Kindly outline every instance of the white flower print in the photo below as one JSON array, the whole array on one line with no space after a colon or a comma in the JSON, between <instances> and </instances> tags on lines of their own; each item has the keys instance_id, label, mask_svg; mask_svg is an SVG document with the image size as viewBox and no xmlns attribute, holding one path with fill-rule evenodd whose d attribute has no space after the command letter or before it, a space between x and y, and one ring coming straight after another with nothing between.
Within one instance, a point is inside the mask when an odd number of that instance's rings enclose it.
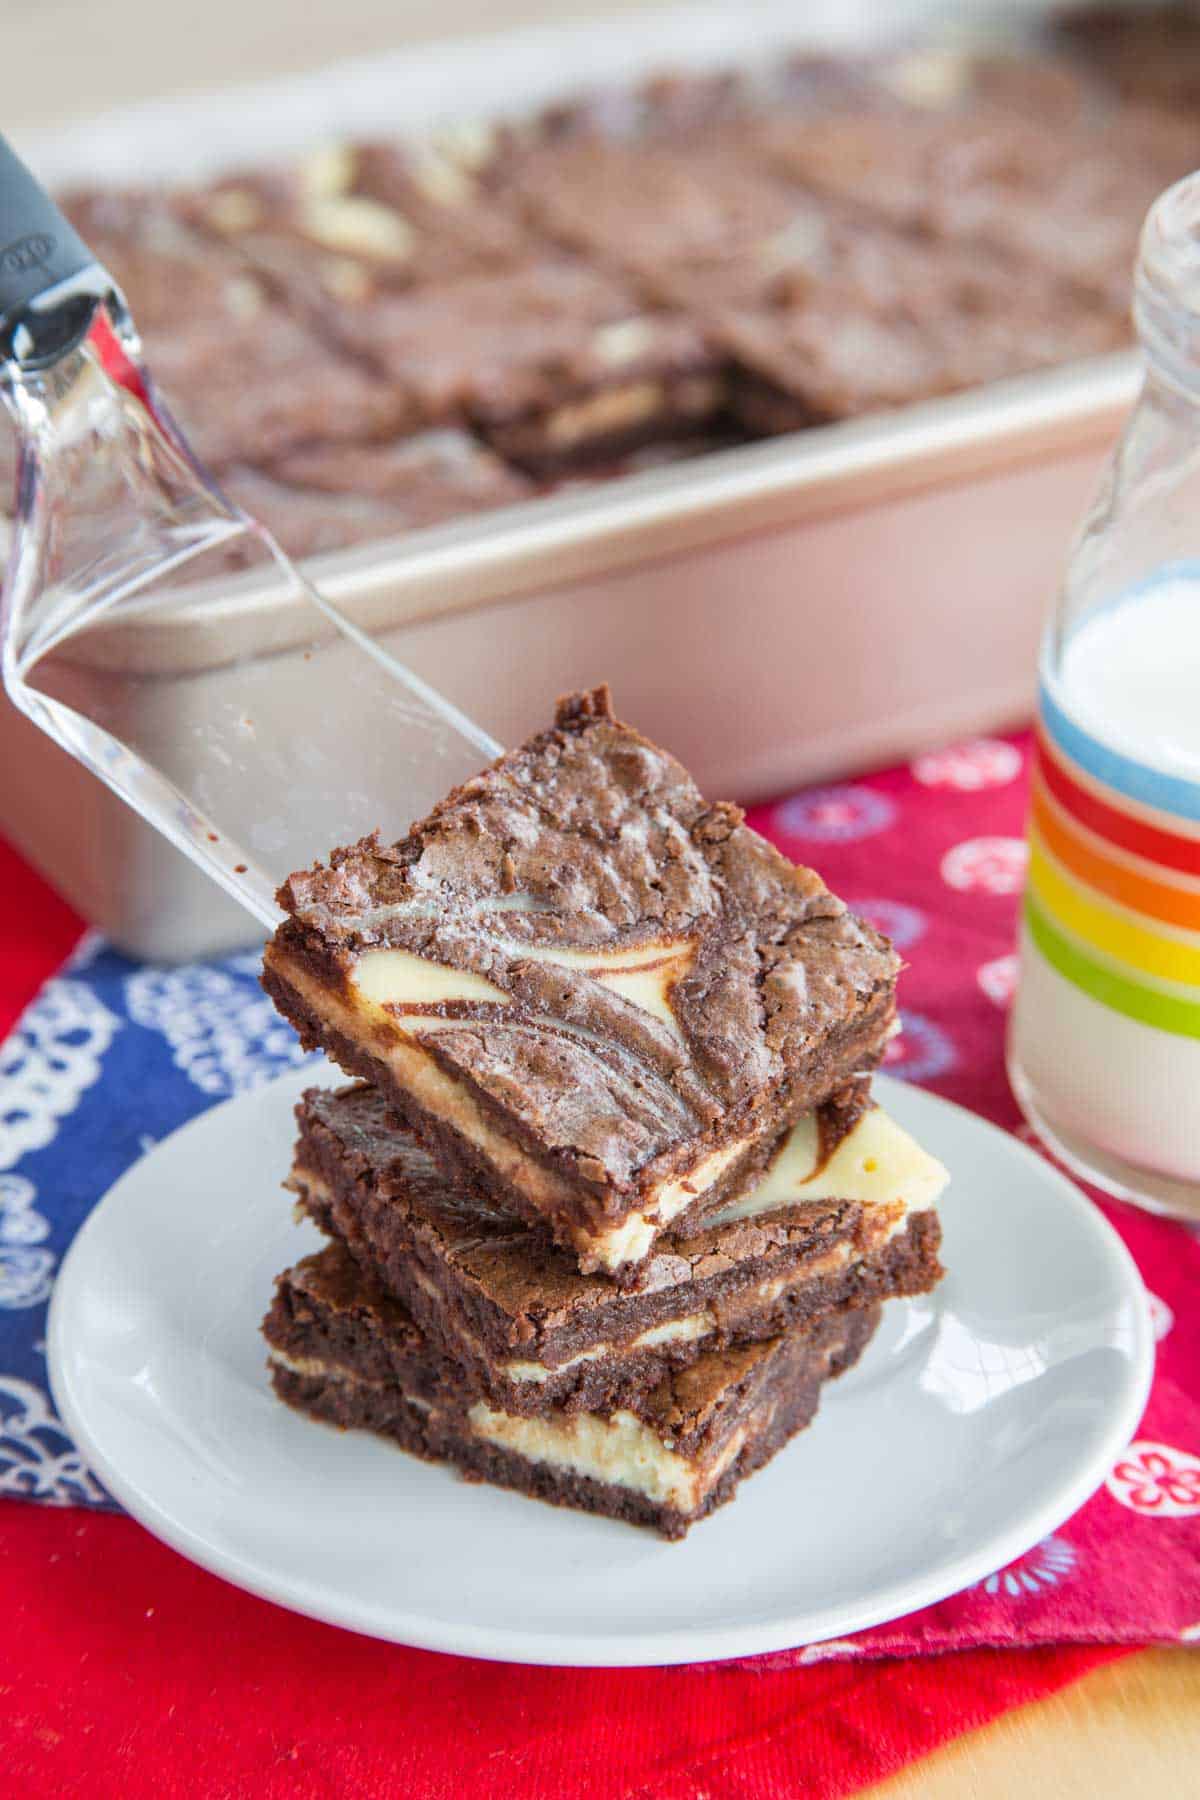
<instances>
[{"instance_id":1,"label":"white flower print","mask_svg":"<svg viewBox=\"0 0 1200 1800\"><path fill-rule=\"evenodd\" d=\"M965 792L974 792L1010 784L1021 771L1022 755L1017 747L1003 740L980 738L922 755L911 764L913 777L924 786L950 788Z\"/></svg>"},{"instance_id":2,"label":"white flower print","mask_svg":"<svg viewBox=\"0 0 1200 1800\"><path fill-rule=\"evenodd\" d=\"M9 1169L28 1152L44 1148L56 1135L61 1120L75 1110L83 1093L99 1079L104 1055L120 1023L86 983L65 976L49 980L0 1049L0 1169Z\"/></svg>"},{"instance_id":3,"label":"white flower print","mask_svg":"<svg viewBox=\"0 0 1200 1800\"><path fill-rule=\"evenodd\" d=\"M125 998L131 1020L163 1034L171 1048L175 1063L203 1093L219 1099L255 1088L302 1061L305 1055L293 1031L281 1018L265 995L230 970L241 967L258 968L258 958L238 958L228 967L195 966L170 969L146 968L126 978Z\"/></svg>"},{"instance_id":4,"label":"white flower print","mask_svg":"<svg viewBox=\"0 0 1200 1800\"><path fill-rule=\"evenodd\" d=\"M939 867L945 884L958 891L999 896L1018 894L1023 886L1028 857L1027 845L1023 839L997 836L966 840L946 852Z\"/></svg>"},{"instance_id":5,"label":"white flower print","mask_svg":"<svg viewBox=\"0 0 1200 1800\"><path fill-rule=\"evenodd\" d=\"M14 1377L0 1376L0 1495L39 1500L54 1505L103 1504L108 1497L81 1457L40 1389Z\"/></svg>"},{"instance_id":6,"label":"white flower print","mask_svg":"<svg viewBox=\"0 0 1200 1800\"><path fill-rule=\"evenodd\" d=\"M1002 1594L1015 1598L1036 1594L1060 1584L1073 1574L1078 1564L1078 1556L1073 1546L1063 1538L1052 1534L1004 1569L989 1576L979 1584L988 1595Z\"/></svg>"}]
</instances>

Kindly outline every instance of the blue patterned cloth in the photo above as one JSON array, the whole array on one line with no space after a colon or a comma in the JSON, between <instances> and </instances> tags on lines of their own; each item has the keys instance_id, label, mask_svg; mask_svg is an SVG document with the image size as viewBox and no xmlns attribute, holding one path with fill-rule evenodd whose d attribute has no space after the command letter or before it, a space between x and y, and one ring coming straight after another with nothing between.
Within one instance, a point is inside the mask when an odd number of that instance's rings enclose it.
<instances>
[{"instance_id":1,"label":"blue patterned cloth","mask_svg":"<svg viewBox=\"0 0 1200 1800\"><path fill-rule=\"evenodd\" d=\"M304 1059L297 1040L258 986L258 952L202 964L162 968L133 963L93 936L85 939L69 963L43 987L0 1049L0 1494L59 1504L115 1509L56 1419L48 1387L45 1356L46 1312L56 1270L82 1221L115 1180L154 1144L208 1106L270 1080Z\"/></svg>"}]
</instances>

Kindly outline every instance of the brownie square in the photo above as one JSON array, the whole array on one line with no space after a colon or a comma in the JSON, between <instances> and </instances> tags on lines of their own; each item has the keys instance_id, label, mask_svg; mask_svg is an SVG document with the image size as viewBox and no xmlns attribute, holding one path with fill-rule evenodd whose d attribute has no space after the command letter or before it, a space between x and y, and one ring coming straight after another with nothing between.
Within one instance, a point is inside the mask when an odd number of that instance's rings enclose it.
<instances>
[{"instance_id":1,"label":"brownie square","mask_svg":"<svg viewBox=\"0 0 1200 1800\"><path fill-rule=\"evenodd\" d=\"M527 155L511 175L511 193L546 237L604 267L652 283L663 270L694 264L735 264L765 240L785 230L805 201L792 184L775 176L758 156L744 151L737 140L712 147L585 136L570 142L552 142Z\"/></svg>"},{"instance_id":2,"label":"brownie square","mask_svg":"<svg viewBox=\"0 0 1200 1800\"><path fill-rule=\"evenodd\" d=\"M294 308L312 313L335 331L341 313L386 292L429 283L440 284L526 261L536 248L516 213L480 186L464 139L454 148L381 141L338 141L282 168L268 171L247 170L226 176L190 197L189 214L200 228L278 287Z\"/></svg>"},{"instance_id":3,"label":"brownie square","mask_svg":"<svg viewBox=\"0 0 1200 1800\"><path fill-rule=\"evenodd\" d=\"M326 344L261 291L253 301L174 329L146 330L142 334L147 361L196 453L218 471L232 462L265 464L315 440L360 442L390 436L412 423L405 397Z\"/></svg>"},{"instance_id":4,"label":"brownie square","mask_svg":"<svg viewBox=\"0 0 1200 1800\"><path fill-rule=\"evenodd\" d=\"M745 431L763 435L912 404L1083 355L1107 353L1128 342L1126 318L1075 287L987 248L904 234L877 222L865 223L833 210L812 218L810 231L786 234L736 270L675 275L671 286L677 302L687 303L731 357L731 410Z\"/></svg>"},{"instance_id":5,"label":"brownie square","mask_svg":"<svg viewBox=\"0 0 1200 1800\"><path fill-rule=\"evenodd\" d=\"M722 362L700 329L680 314L649 309L626 283L566 258L555 257L488 278L382 297L343 317L343 336L365 360L372 360L420 418L433 423L464 412L502 455L534 472L547 472L710 427L725 401Z\"/></svg>"},{"instance_id":6,"label":"brownie square","mask_svg":"<svg viewBox=\"0 0 1200 1800\"><path fill-rule=\"evenodd\" d=\"M878 1060L893 1026L897 959L884 938L850 914L813 871L795 867L744 824L736 806L707 803L677 760L616 719L606 688L560 701L555 724L456 790L396 845L369 838L290 878L278 895L288 917L265 950L263 984L309 1045L323 1045L346 1070L371 1080L447 1165L553 1233L589 1269L629 1271L645 1258L658 1234L701 1197L735 1193L759 1168L779 1133Z\"/></svg>"},{"instance_id":7,"label":"brownie square","mask_svg":"<svg viewBox=\"0 0 1200 1800\"><path fill-rule=\"evenodd\" d=\"M1165 139L1153 157L1121 155L1118 127L1085 129L1026 120L1000 107L983 107L971 112L907 109L865 116L845 115L815 124L777 121L763 132L764 148L780 170L830 200L898 227L945 239L985 243L999 253L1077 286L1115 311L1125 311L1142 218L1165 181L1172 152Z\"/></svg>"},{"instance_id":8,"label":"brownie square","mask_svg":"<svg viewBox=\"0 0 1200 1800\"><path fill-rule=\"evenodd\" d=\"M76 190L57 197L62 210L123 291L141 333L152 344L213 317L232 320L258 312L266 301L263 288L237 257L210 243L189 225L185 199L149 188L110 191Z\"/></svg>"},{"instance_id":9,"label":"brownie square","mask_svg":"<svg viewBox=\"0 0 1200 1800\"><path fill-rule=\"evenodd\" d=\"M628 1397L617 1410L525 1417L491 1407L428 1342L406 1309L371 1283L342 1247L333 1245L282 1274L264 1328L275 1392L298 1411L344 1428L368 1429L427 1459L449 1461L468 1476L551 1502L652 1527L668 1538L681 1538L692 1524L730 1498L742 1479L762 1465L815 1416L821 1385L854 1364L877 1328L878 1312L866 1309L828 1316L782 1338L734 1350L716 1351Z\"/></svg>"},{"instance_id":10,"label":"brownie square","mask_svg":"<svg viewBox=\"0 0 1200 1800\"><path fill-rule=\"evenodd\" d=\"M65 199L67 213L126 295L153 375L200 458L218 470L235 461L262 463L314 438L366 440L388 434L406 423L406 403L351 357L330 346L289 313L245 264L192 229L182 203L151 192L129 191L115 195L78 193Z\"/></svg>"},{"instance_id":11,"label":"brownie square","mask_svg":"<svg viewBox=\"0 0 1200 1800\"><path fill-rule=\"evenodd\" d=\"M347 1246L368 1275L403 1303L430 1339L493 1405L521 1415L606 1406L717 1349L773 1337L837 1308L870 1306L894 1296L926 1292L938 1281L940 1230L934 1206L946 1173L879 1109L867 1105L865 1080L848 1104L821 1107L785 1135L759 1184L728 1208L728 1217L677 1224L639 1269L636 1284L623 1291L602 1275L581 1275L572 1255L442 1171L370 1087L308 1092L297 1108L299 1136L288 1184L304 1214Z\"/></svg>"}]
</instances>

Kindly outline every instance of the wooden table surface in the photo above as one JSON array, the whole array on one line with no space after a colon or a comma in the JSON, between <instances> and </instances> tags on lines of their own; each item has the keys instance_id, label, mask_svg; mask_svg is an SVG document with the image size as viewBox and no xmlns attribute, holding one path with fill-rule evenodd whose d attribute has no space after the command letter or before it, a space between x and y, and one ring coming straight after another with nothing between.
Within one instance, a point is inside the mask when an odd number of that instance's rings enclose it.
<instances>
[{"instance_id":1,"label":"wooden table surface","mask_svg":"<svg viewBox=\"0 0 1200 1800\"><path fill-rule=\"evenodd\" d=\"M100 111L124 102L316 67L339 56L360 55L413 42L499 30L505 26L636 11L646 0L444 0L434 8L417 0L338 0L337 6L297 7L292 0L211 0L202 8L164 8L155 0L107 0L104 7L83 6L79 0L40 0L39 6L6 9L5 65L28 72L29 80L8 82L5 129L45 125ZM1200 1795L1200 1653L1156 1650L1123 1659L1039 1704L1019 1710L965 1737L871 1791L890 1800L1095 1800L1142 1794Z\"/></svg>"},{"instance_id":2,"label":"wooden table surface","mask_svg":"<svg viewBox=\"0 0 1200 1800\"><path fill-rule=\"evenodd\" d=\"M1105 1667L1045 1700L1013 1711L981 1730L967 1734L868 1792L882 1800L1092 1800L1160 1794L1182 1797L1200 1794L1200 1657L1195 1650L1142 1651Z\"/></svg>"}]
</instances>

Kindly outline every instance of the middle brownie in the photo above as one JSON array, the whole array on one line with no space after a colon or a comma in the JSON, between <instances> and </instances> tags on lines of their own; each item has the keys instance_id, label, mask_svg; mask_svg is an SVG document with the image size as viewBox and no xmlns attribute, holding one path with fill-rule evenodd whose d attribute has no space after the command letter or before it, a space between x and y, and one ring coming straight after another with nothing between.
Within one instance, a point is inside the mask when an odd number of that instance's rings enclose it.
<instances>
[{"instance_id":1,"label":"middle brownie","mask_svg":"<svg viewBox=\"0 0 1200 1800\"><path fill-rule=\"evenodd\" d=\"M557 1409L599 1409L722 1346L771 1338L831 1309L867 1307L890 1297L928 1291L940 1277L940 1226L933 1207L946 1179L945 1170L879 1109L821 1109L787 1133L759 1186L716 1212L706 1226L664 1241L640 1271L638 1287L622 1290L601 1276L579 1274L574 1257L439 1169L373 1089L361 1085L336 1092L309 1090L296 1110L301 1130L289 1185L318 1226L348 1245L362 1265L408 1307L420 1326L492 1404L525 1416Z\"/></svg>"}]
</instances>

